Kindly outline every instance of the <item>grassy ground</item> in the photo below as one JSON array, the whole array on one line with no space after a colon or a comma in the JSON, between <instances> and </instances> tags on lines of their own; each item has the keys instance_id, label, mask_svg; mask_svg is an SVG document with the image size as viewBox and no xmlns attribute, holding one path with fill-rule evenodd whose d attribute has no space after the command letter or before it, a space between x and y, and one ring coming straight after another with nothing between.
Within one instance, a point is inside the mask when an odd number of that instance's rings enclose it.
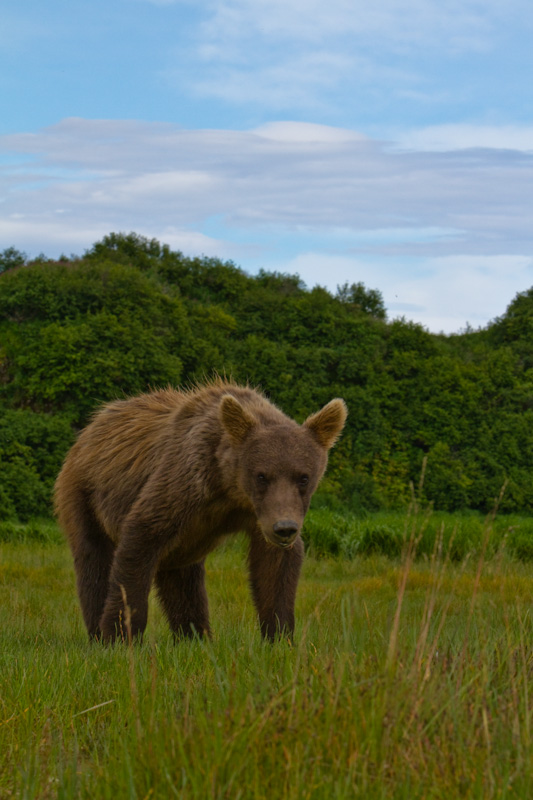
<instances>
[{"instance_id":1,"label":"grassy ground","mask_svg":"<svg viewBox=\"0 0 533 800\"><path fill-rule=\"evenodd\" d=\"M298 596L296 641L266 645L260 640L247 586L242 542L214 553L207 565L214 639L173 644L155 600L151 606L149 628L143 645L104 647L87 643L75 595L73 571L65 545L40 541L0 542L0 798L265 798L523 798L533 796L532 633L533 565L499 554L484 559L491 547L478 546L475 556L459 563L428 557L414 562L408 551L395 560L379 555L340 560L307 558Z\"/></svg>"}]
</instances>

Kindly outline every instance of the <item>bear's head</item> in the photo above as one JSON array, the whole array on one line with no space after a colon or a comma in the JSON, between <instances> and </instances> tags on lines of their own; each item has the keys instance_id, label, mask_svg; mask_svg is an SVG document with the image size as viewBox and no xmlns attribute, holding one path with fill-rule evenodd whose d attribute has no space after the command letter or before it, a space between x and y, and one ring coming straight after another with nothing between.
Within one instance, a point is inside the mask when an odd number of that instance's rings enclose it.
<instances>
[{"instance_id":1,"label":"bear's head","mask_svg":"<svg viewBox=\"0 0 533 800\"><path fill-rule=\"evenodd\" d=\"M230 393L221 398L220 417L223 425L230 438L236 457L237 479L240 487L253 507L260 528L267 541L282 548L290 547L300 533L311 498L326 468L328 452L340 435L348 413L344 401L338 398L331 401L319 411L312 415L301 425L281 415L265 422L256 420Z\"/></svg>"}]
</instances>

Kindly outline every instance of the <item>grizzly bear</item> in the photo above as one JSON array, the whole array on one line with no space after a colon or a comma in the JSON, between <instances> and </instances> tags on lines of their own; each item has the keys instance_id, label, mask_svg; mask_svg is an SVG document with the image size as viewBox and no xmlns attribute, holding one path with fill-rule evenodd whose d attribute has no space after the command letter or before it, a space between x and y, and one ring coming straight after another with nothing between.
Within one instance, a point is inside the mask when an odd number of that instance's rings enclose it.
<instances>
[{"instance_id":1,"label":"grizzly bear","mask_svg":"<svg viewBox=\"0 0 533 800\"><path fill-rule=\"evenodd\" d=\"M72 550L82 613L90 636L106 641L141 636L147 623L148 596L153 581L171 629L178 635L209 634L208 603L204 583L204 559L227 534L245 531L249 538L248 562L251 588L263 635L270 640L293 632L295 597L303 555L301 528L311 498L326 467L328 453L343 428L347 413L344 400L334 399L299 425L255 390L220 379L183 392L170 388L106 404L82 432L67 456L55 486L55 508Z\"/></svg>"}]
</instances>

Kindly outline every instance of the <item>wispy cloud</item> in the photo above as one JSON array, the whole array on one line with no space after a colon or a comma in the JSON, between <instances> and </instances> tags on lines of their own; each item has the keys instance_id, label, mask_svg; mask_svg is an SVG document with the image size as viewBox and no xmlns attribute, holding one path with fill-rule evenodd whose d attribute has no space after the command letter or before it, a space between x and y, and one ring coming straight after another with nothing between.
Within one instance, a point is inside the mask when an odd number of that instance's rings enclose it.
<instances>
[{"instance_id":1,"label":"wispy cloud","mask_svg":"<svg viewBox=\"0 0 533 800\"><path fill-rule=\"evenodd\" d=\"M235 64L232 59L225 59L213 70L211 59L205 61L197 77L192 79L192 86L195 92L205 97L215 97L228 103L242 105L260 103L264 108L284 109L319 107L326 110L331 104L326 93L335 89L347 73L353 71L362 60L348 54L336 53L324 49L311 52L300 52L273 59L270 53L261 58L256 52L252 65Z\"/></svg>"},{"instance_id":2,"label":"wispy cloud","mask_svg":"<svg viewBox=\"0 0 533 800\"><path fill-rule=\"evenodd\" d=\"M414 44L426 48L434 46L444 47L454 43L458 46L471 47L473 42L488 44L497 21L505 16L499 1L489 0L482 5L476 0L450 0L444 3L433 0L376 0L372 4L361 0L332 0L326 4L320 0L272 0L268 2L253 0L218 0L209 4L213 12L203 27L205 38L214 42L240 42L246 38L293 40L315 44L328 37L365 36L384 42L396 42L397 47L403 49ZM524 6L522 0L511 0L505 10L508 17Z\"/></svg>"},{"instance_id":3,"label":"wispy cloud","mask_svg":"<svg viewBox=\"0 0 533 800\"><path fill-rule=\"evenodd\" d=\"M76 113L86 115L145 117L214 125L221 122L241 127L283 116L375 129L393 116L399 124L450 120L506 119L496 113L509 106L524 120L522 93L529 90L527 64L533 18L527 0L372 0L196 0L125 0L115 3L66 4L52 1L44 19L35 0L22 13L14 0L7 0L6 21L0 57L0 89L8 87L7 109L16 109L19 119L31 121L29 127ZM12 131L14 113L1 127Z\"/></svg>"},{"instance_id":4,"label":"wispy cloud","mask_svg":"<svg viewBox=\"0 0 533 800\"><path fill-rule=\"evenodd\" d=\"M498 0L488 0L482 4L477 0L377 0L371 3L361 0L289 0L213 0L199 5L203 10L203 20L192 33L187 55L196 68L187 73L183 71L182 44L169 59L166 77L187 92L196 92L235 104L261 104L262 108L285 109L307 109L321 104L325 107L335 91L382 91L417 102L435 103L441 91L429 73L436 60L452 61L466 54L492 54L505 39L505 31L519 19L527 27L530 15L526 0L510 0L504 5ZM429 70L420 64L419 58L430 60Z\"/></svg>"}]
</instances>

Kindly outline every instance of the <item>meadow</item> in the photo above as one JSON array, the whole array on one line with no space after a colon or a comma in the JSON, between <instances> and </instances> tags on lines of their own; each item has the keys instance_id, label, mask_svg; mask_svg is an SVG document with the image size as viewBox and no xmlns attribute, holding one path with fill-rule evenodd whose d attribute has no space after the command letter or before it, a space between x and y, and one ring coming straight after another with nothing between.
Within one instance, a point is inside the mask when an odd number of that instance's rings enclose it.
<instances>
[{"instance_id":1,"label":"meadow","mask_svg":"<svg viewBox=\"0 0 533 800\"><path fill-rule=\"evenodd\" d=\"M530 520L447 515L373 515L361 520L323 509L311 513L306 534L308 551L297 601L297 627L293 642L262 643L247 586L244 540L232 541L208 558L208 588L214 634L211 640L174 643L153 597L143 645L105 647L87 642L77 603L70 555L54 523L4 524L0 536L0 798L258 798L522 798L532 796L533 722L530 696L533 692L532 624L533 568L527 547Z\"/></svg>"}]
</instances>

